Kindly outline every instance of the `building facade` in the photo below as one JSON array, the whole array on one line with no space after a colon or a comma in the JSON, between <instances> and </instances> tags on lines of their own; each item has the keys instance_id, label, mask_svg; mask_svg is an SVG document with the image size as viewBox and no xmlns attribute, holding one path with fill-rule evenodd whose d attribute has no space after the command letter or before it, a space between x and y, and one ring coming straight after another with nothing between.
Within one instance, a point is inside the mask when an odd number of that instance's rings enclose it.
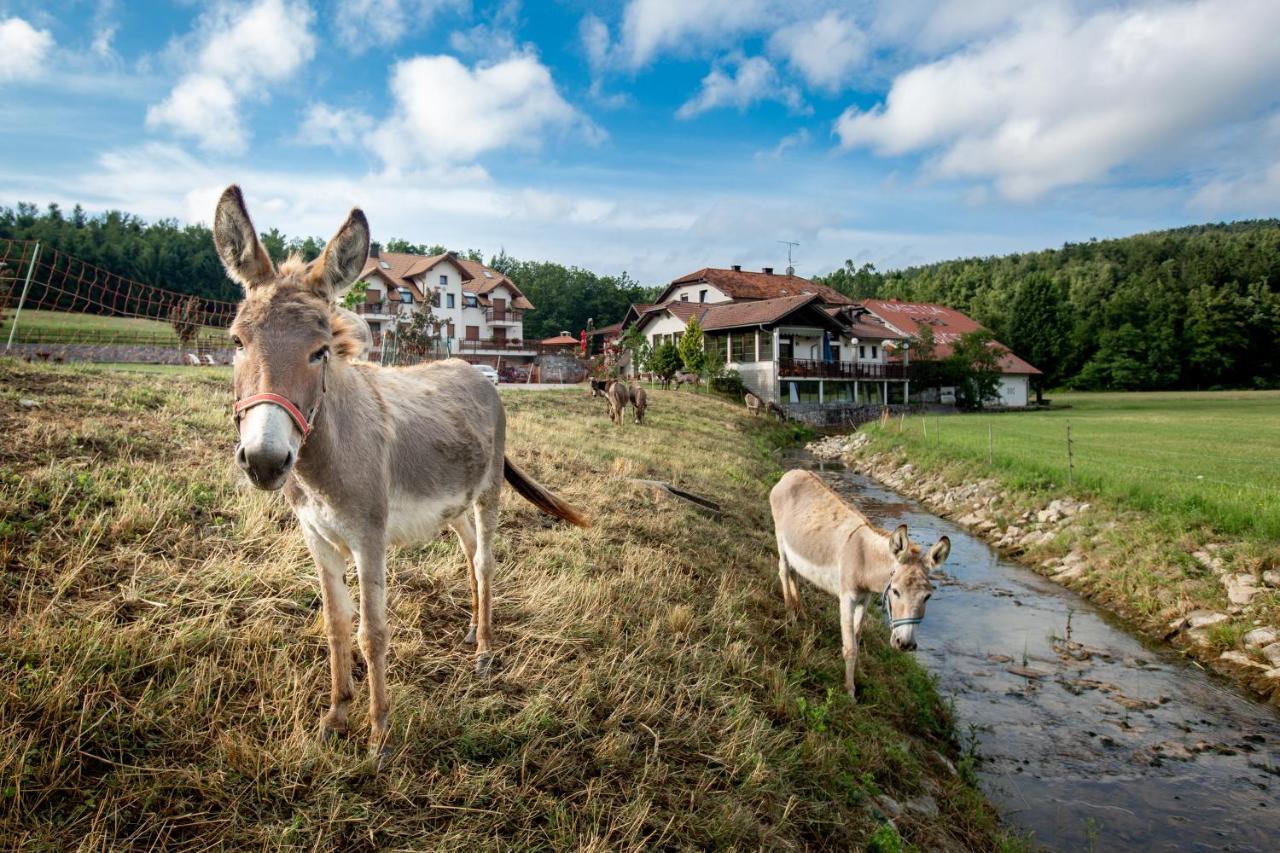
<instances>
[{"instance_id":1,"label":"building facade","mask_svg":"<svg viewBox=\"0 0 1280 853\"><path fill-rule=\"evenodd\" d=\"M395 335L406 327L417 313L428 311L439 321L439 336L442 352L471 361L493 365L530 362L537 354L536 342L524 340L523 323L525 312L534 308L517 286L505 275L478 262L462 258L451 252L432 256L385 252L375 242L359 279L365 286L364 300L352 308L368 321L375 337L375 351L383 351L395 344Z\"/></svg>"}]
</instances>

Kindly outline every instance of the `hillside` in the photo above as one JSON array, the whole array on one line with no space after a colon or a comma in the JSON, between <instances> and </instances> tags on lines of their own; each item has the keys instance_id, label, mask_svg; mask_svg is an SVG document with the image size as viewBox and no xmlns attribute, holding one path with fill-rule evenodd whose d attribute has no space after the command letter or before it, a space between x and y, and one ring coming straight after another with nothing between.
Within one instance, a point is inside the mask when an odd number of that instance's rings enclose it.
<instances>
[{"instance_id":1,"label":"hillside","mask_svg":"<svg viewBox=\"0 0 1280 853\"><path fill-rule=\"evenodd\" d=\"M882 625L870 619L860 664L860 704L844 698L836 608L808 594L809 616L785 622L766 494L779 471L770 449L791 436L704 395L654 391L646 425L611 426L600 403L579 392L506 392L510 454L534 475L589 511L596 525L587 532L552 522L507 491L497 543L495 610L499 672L489 681L476 680L463 639L469 596L462 558L452 537L391 553L389 563L393 760L380 776L364 760L363 688L358 686L351 738L327 748L316 743L317 723L327 700L327 662L314 569L282 497L249 489L232 462L228 373L126 374L98 368L35 367L0 359L0 537L6 610L0 643L0 774L9 786L0 802L0 834L16 848L487 849L902 849L897 832L920 849L996 849L1006 841L974 786L973 761L955 745L949 708L913 657L888 650ZM629 478L669 479L723 503L720 521L659 498ZM903 812L892 829L875 804L882 794L903 802L931 796L939 808Z\"/></svg>"},{"instance_id":2,"label":"hillside","mask_svg":"<svg viewBox=\"0 0 1280 853\"><path fill-rule=\"evenodd\" d=\"M1046 387L1066 385L1089 389L1142 390L1280 386L1280 219L1187 227L1117 239L1068 244L1059 249L997 257L961 259L885 273L849 264L821 280L855 298L891 298L942 303L962 310L992 329L1002 342L1046 372Z\"/></svg>"}]
</instances>

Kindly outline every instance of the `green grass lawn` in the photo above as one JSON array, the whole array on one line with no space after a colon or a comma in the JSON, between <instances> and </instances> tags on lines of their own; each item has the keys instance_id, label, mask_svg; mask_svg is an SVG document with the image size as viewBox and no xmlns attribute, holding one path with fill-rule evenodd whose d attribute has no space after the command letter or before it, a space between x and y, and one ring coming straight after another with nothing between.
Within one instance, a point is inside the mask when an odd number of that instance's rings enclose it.
<instances>
[{"instance_id":1,"label":"green grass lawn","mask_svg":"<svg viewBox=\"0 0 1280 853\"><path fill-rule=\"evenodd\" d=\"M168 322L138 318L112 317L80 313L25 309L17 316L18 328L15 342L27 341L45 343L98 343L110 339L125 343L133 341L151 343L178 342L172 327ZM0 343L7 340L17 312L11 309L5 311L0 323ZM201 331L202 342L225 344L226 332L221 329L208 328Z\"/></svg>"},{"instance_id":2,"label":"green grass lawn","mask_svg":"<svg viewBox=\"0 0 1280 853\"><path fill-rule=\"evenodd\" d=\"M1068 486L1067 429L1070 424L1073 460L1072 489L1117 499L1133 507L1168 515L1188 524L1207 524L1224 533L1280 537L1280 495L1270 463L1280 450L1280 391L1219 392L1083 393L1054 395L1054 403L1064 406L1047 412L915 418L892 422L884 431L886 439L904 445L913 455L931 454L988 463L1015 485L1051 482L1059 486Z\"/></svg>"}]
</instances>

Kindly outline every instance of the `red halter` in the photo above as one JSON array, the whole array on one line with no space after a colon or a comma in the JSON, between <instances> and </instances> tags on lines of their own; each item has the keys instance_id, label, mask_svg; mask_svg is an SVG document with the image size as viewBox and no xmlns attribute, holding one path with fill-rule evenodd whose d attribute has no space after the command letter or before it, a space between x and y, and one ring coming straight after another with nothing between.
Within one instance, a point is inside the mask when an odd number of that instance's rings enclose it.
<instances>
[{"instance_id":1,"label":"red halter","mask_svg":"<svg viewBox=\"0 0 1280 853\"><path fill-rule=\"evenodd\" d=\"M277 405L284 409L301 431L304 442L312 430L312 425L297 406L284 396L271 393L263 393L250 396L237 401L233 404L233 413L238 428L243 412L258 405L265 404L272 404Z\"/></svg>"}]
</instances>

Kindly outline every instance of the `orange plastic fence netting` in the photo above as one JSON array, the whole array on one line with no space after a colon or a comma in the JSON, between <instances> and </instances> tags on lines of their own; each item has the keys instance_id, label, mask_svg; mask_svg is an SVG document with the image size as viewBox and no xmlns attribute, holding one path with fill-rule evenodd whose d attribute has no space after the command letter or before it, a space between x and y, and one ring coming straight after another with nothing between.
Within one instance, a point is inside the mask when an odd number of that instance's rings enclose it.
<instances>
[{"instance_id":1,"label":"orange plastic fence netting","mask_svg":"<svg viewBox=\"0 0 1280 853\"><path fill-rule=\"evenodd\" d=\"M74 312L98 315L139 318L169 322L176 310L196 315L200 326L224 328L230 325L236 311L236 303L205 298L166 289L125 278L82 261L42 243L37 256L35 241L0 240L0 308L10 311L17 308L21 298L23 310ZM21 296L29 272L31 276L25 299Z\"/></svg>"}]
</instances>

